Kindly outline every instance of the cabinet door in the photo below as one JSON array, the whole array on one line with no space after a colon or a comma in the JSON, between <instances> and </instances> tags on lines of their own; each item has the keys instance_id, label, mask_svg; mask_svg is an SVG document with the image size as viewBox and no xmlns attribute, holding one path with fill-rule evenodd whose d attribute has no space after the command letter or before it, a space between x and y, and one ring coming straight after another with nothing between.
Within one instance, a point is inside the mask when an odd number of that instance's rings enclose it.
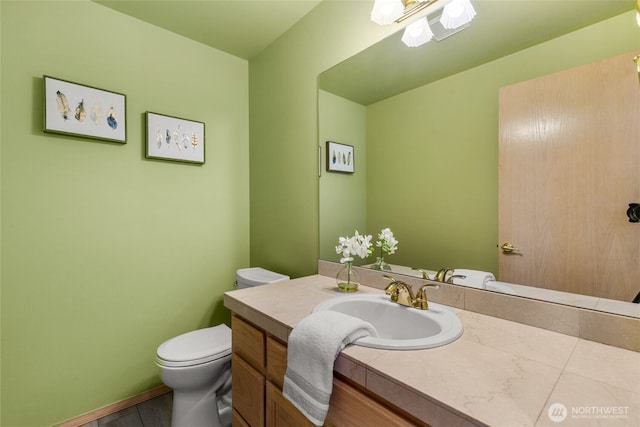
<instances>
[{"instance_id":1,"label":"cabinet door","mask_svg":"<svg viewBox=\"0 0 640 427\"><path fill-rule=\"evenodd\" d=\"M283 395L280 389L271 383L267 381L266 392L267 427L315 427L288 399L286 399Z\"/></svg>"},{"instance_id":2,"label":"cabinet door","mask_svg":"<svg viewBox=\"0 0 640 427\"><path fill-rule=\"evenodd\" d=\"M265 380L264 376L253 368L241 358L234 354L232 357L232 383L233 397L232 401L233 409L238 412L250 427L264 427L264 422L265 406L264 402L265 386Z\"/></svg>"},{"instance_id":3,"label":"cabinet door","mask_svg":"<svg viewBox=\"0 0 640 427\"><path fill-rule=\"evenodd\" d=\"M264 345L265 336L264 332L258 329L234 314L232 317L232 353L240 356L254 368L260 372L264 372L265 356L265 343Z\"/></svg>"},{"instance_id":4,"label":"cabinet door","mask_svg":"<svg viewBox=\"0 0 640 427\"><path fill-rule=\"evenodd\" d=\"M266 372L267 379L280 388L282 388L287 365L287 347L283 344L268 336L267 341L267 365Z\"/></svg>"},{"instance_id":5,"label":"cabinet door","mask_svg":"<svg viewBox=\"0 0 640 427\"><path fill-rule=\"evenodd\" d=\"M413 426L426 426L426 424L417 422L412 422L341 380L334 377L333 388L329 410L324 426L327 427L347 427L380 426L408 427Z\"/></svg>"},{"instance_id":6,"label":"cabinet door","mask_svg":"<svg viewBox=\"0 0 640 427\"><path fill-rule=\"evenodd\" d=\"M250 427L243 418L239 414L236 410L233 410L232 415L232 426L235 427Z\"/></svg>"}]
</instances>

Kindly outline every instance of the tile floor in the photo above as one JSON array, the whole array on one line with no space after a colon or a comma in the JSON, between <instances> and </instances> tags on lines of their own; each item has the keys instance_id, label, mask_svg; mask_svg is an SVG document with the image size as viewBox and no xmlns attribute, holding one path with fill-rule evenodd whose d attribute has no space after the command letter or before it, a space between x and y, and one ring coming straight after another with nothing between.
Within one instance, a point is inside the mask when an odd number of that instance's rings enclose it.
<instances>
[{"instance_id":1,"label":"tile floor","mask_svg":"<svg viewBox=\"0 0 640 427\"><path fill-rule=\"evenodd\" d=\"M171 413L173 400L172 393L167 393L147 401L113 414L104 417L90 423L86 424L80 427L170 427L171 421Z\"/></svg>"}]
</instances>

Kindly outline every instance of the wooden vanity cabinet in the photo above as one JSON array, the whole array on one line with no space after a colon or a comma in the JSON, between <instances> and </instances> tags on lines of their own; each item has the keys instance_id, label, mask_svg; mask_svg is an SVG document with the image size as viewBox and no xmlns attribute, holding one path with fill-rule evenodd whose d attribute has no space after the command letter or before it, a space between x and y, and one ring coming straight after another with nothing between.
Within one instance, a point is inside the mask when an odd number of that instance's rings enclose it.
<instances>
[{"instance_id":1,"label":"wooden vanity cabinet","mask_svg":"<svg viewBox=\"0 0 640 427\"><path fill-rule=\"evenodd\" d=\"M234 315L232 319L232 400L233 413L232 418L234 426L246 425L252 427L265 426L264 418L265 414L264 406L265 402L265 336L264 332Z\"/></svg>"},{"instance_id":2,"label":"wooden vanity cabinet","mask_svg":"<svg viewBox=\"0 0 640 427\"><path fill-rule=\"evenodd\" d=\"M233 414L233 427L313 427L312 423L282 394L282 389L287 362L287 349L286 345L235 314L232 319L233 356L232 360ZM406 427L426 424L410 419L361 390L344 379L334 375L333 390L325 426L332 427L393 426Z\"/></svg>"}]
</instances>

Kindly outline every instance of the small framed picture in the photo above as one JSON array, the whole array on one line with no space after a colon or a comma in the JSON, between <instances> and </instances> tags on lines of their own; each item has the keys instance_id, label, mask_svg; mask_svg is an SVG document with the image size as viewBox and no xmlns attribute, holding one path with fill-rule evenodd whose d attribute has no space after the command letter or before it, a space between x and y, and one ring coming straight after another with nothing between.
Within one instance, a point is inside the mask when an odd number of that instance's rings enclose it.
<instances>
[{"instance_id":1,"label":"small framed picture","mask_svg":"<svg viewBox=\"0 0 640 427\"><path fill-rule=\"evenodd\" d=\"M122 143L126 143L126 96L122 94L75 83L45 75L43 76L44 84L45 109L44 120L44 131L49 132L97 139Z\"/></svg>"},{"instance_id":2,"label":"small framed picture","mask_svg":"<svg viewBox=\"0 0 640 427\"><path fill-rule=\"evenodd\" d=\"M326 141L326 171L348 173L354 173L354 147L352 146L330 141Z\"/></svg>"},{"instance_id":3,"label":"small framed picture","mask_svg":"<svg viewBox=\"0 0 640 427\"><path fill-rule=\"evenodd\" d=\"M205 124L201 122L164 115L151 112L146 112L146 158L203 164L205 163Z\"/></svg>"}]
</instances>

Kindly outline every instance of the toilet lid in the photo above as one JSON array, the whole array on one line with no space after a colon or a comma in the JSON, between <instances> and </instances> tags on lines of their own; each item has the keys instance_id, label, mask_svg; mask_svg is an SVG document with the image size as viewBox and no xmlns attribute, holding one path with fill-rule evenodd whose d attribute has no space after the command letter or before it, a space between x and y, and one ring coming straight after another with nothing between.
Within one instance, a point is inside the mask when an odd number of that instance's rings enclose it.
<instances>
[{"instance_id":1,"label":"toilet lid","mask_svg":"<svg viewBox=\"0 0 640 427\"><path fill-rule=\"evenodd\" d=\"M165 366L179 367L182 366L191 366L204 363L227 356L231 353L231 329L224 324L194 331L183 334L168 340L159 346L157 350L157 354L158 362Z\"/></svg>"}]
</instances>

